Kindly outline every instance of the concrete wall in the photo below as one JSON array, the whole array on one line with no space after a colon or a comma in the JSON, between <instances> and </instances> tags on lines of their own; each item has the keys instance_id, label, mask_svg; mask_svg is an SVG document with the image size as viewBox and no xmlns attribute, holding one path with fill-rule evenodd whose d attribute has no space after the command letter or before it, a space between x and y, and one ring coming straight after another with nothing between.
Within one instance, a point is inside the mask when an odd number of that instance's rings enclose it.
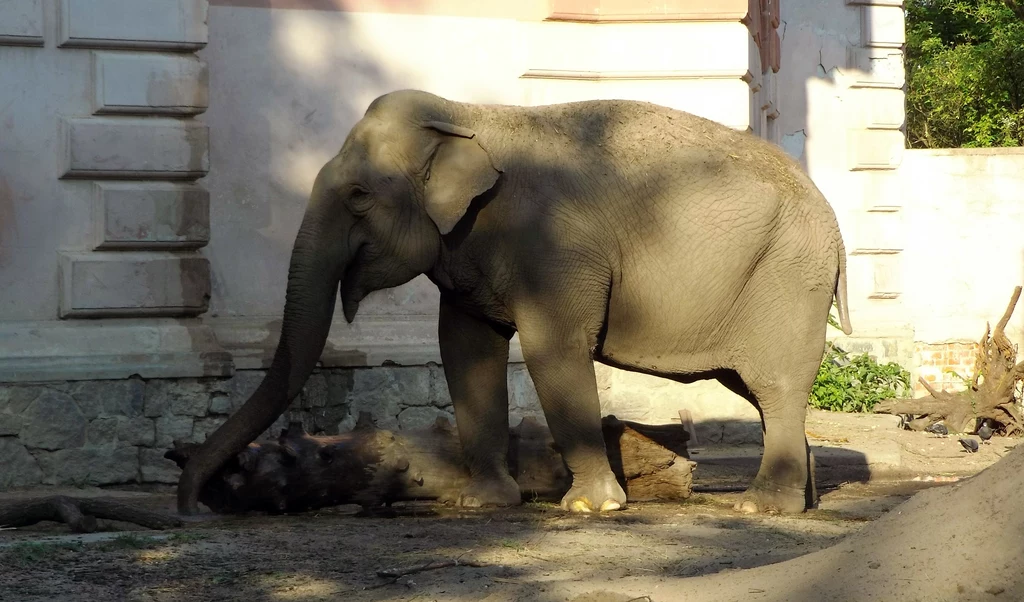
<instances>
[{"instance_id":1,"label":"concrete wall","mask_svg":"<svg viewBox=\"0 0 1024 602\"><path fill-rule=\"evenodd\" d=\"M904 235L905 310L913 317L916 373L948 389L962 388L962 382L944 371L951 369L964 374L973 368L974 343L984 334L986 323L996 324L1003 313L1015 286L1024 284L1024 238L1020 237L1024 221L1024 149L977 149L906 150L899 172L907 214ZM1005 331L1017 346L1024 342L1024 306L1019 304ZM934 355L942 352L941 362Z\"/></svg>"}]
</instances>

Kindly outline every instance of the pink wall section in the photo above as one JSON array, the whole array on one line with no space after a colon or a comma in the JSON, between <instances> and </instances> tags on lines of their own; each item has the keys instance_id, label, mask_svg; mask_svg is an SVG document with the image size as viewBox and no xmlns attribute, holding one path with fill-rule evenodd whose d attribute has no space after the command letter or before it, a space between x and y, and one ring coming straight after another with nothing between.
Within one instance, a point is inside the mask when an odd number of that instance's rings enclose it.
<instances>
[{"instance_id":1,"label":"pink wall section","mask_svg":"<svg viewBox=\"0 0 1024 602\"><path fill-rule=\"evenodd\" d=\"M353 12L369 12L428 15L441 15L542 20L551 17L559 19L591 21L668 20L717 19L733 17L739 19L746 15L750 4L756 9L759 2L768 5L768 0L210 0L210 5L221 6Z\"/></svg>"},{"instance_id":2,"label":"pink wall section","mask_svg":"<svg viewBox=\"0 0 1024 602\"><path fill-rule=\"evenodd\" d=\"M210 4L216 6L351 12L371 12L397 14L436 15L540 20L547 17L551 12L551 0L210 0Z\"/></svg>"}]
</instances>

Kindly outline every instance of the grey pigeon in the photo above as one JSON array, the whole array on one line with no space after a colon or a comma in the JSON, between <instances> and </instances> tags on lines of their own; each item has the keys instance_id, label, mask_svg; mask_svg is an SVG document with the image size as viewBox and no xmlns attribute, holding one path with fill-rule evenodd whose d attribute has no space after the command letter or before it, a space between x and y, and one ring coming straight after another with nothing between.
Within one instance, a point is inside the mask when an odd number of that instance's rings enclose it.
<instances>
[{"instance_id":1,"label":"grey pigeon","mask_svg":"<svg viewBox=\"0 0 1024 602\"><path fill-rule=\"evenodd\" d=\"M993 430L989 426L987 420L982 422L981 426L977 429L976 433L982 440L987 442L993 435Z\"/></svg>"},{"instance_id":2,"label":"grey pigeon","mask_svg":"<svg viewBox=\"0 0 1024 602\"><path fill-rule=\"evenodd\" d=\"M943 424L939 423L935 423L925 428L926 431L934 434L943 436L948 435L948 431L947 427Z\"/></svg>"},{"instance_id":3,"label":"grey pigeon","mask_svg":"<svg viewBox=\"0 0 1024 602\"><path fill-rule=\"evenodd\" d=\"M970 453L976 453L979 449L979 444L976 440L972 439L968 439L960 438L959 441L966 451Z\"/></svg>"}]
</instances>

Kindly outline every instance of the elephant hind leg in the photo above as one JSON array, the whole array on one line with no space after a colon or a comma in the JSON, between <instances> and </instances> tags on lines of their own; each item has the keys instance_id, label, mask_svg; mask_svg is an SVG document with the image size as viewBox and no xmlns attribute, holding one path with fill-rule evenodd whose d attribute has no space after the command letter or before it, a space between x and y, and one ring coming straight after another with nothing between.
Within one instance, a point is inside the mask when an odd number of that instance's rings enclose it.
<instances>
[{"instance_id":1,"label":"elephant hind leg","mask_svg":"<svg viewBox=\"0 0 1024 602\"><path fill-rule=\"evenodd\" d=\"M764 452L758 473L734 509L746 512L762 512L799 513L816 505L817 499L813 476L812 460L804 431L806 394L795 390L780 387L770 391L762 390L757 400L763 414Z\"/></svg>"},{"instance_id":2,"label":"elephant hind leg","mask_svg":"<svg viewBox=\"0 0 1024 602\"><path fill-rule=\"evenodd\" d=\"M760 307L785 307L788 311L761 313L751 330L746 340L744 361L735 369L748 391L747 399L756 405L761 414L764 437L764 452L758 473L736 508L748 512L776 511L786 513L797 513L816 506L817 500L813 472L813 461L805 433L805 424L809 394L820 364L824 345L827 314L830 300L821 295L807 295L788 304L761 304Z\"/></svg>"}]
</instances>

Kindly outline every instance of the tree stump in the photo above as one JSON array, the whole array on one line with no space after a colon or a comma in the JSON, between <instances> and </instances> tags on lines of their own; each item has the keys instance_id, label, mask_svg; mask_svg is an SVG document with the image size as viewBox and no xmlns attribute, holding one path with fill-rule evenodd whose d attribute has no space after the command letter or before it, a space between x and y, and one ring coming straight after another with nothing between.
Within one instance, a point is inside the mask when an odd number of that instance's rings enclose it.
<instances>
[{"instance_id":1,"label":"tree stump","mask_svg":"<svg viewBox=\"0 0 1024 602\"><path fill-rule=\"evenodd\" d=\"M461 447L454 427L442 417L428 429L393 432L375 428L367 413L362 415L354 431L334 436L310 436L299 423L291 423L274 442L251 443L207 482L200 494L200 501L216 513L269 512L296 512L344 504L359 504L368 509L398 501L421 500L451 501L470 476L463 465ZM610 462L630 501L686 499L691 494L694 464L686 458L687 431L677 425L646 425L618 420L612 415L602 421ZM571 478L545 426L528 417L510 431L509 455L510 474L519 483L524 499L557 501L569 490ZM195 445L176 444L165 456L184 468Z\"/></svg>"},{"instance_id":2,"label":"tree stump","mask_svg":"<svg viewBox=\"0 0 1024 602\"><path fill-rule=\"evenodd\" d=\"M1017 383L1024 377L1024 362L1016 363L1017 351L1004 332L1021 294L1021 286L1016 286L1002 318L991 332L989 323L980 342L973 376L966 390L952 393L937 390L922 378L918 380L928 391L930 395L910 400L889 399L876 404L874 413L907 414L920 417L908 423L914 430L921 430L941 420L950 432L974 432L982 420L987 419L997 423L996 431L1003 431L1005 435L1024 434L1024 425L1016 400Z\"/></svg>"}]
</instances>

